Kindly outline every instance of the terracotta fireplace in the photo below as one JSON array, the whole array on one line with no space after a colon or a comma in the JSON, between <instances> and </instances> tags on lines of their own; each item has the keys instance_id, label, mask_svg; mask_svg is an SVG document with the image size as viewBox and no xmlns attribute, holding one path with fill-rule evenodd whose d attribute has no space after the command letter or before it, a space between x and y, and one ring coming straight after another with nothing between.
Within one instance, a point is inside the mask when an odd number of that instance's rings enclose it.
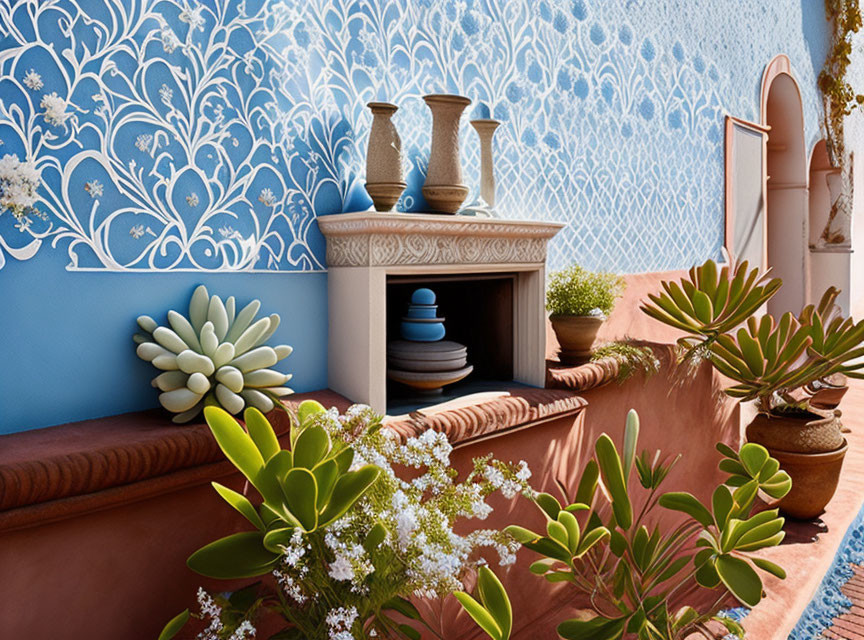
<instances>
[{"instance_id":1,"label":"terracotta fireplace","mask_svg":"<svg viewBox=\"0 0 864 640\"><path fill-rule=\"evenodd\" d=\"M563 225L547 222L420 214L361 212L319 217L318 224L327 241L329 319L328 386L355 402L367 403L380 412L388 411L386 346L396 330L396 322L413 288L427 286L438 292L450 336L469 345L469 361L479 366L474 377L491 381L511 381L542 387L545 379L545 327L544 294L547 243Z\"/></svg>"}]
</instances>

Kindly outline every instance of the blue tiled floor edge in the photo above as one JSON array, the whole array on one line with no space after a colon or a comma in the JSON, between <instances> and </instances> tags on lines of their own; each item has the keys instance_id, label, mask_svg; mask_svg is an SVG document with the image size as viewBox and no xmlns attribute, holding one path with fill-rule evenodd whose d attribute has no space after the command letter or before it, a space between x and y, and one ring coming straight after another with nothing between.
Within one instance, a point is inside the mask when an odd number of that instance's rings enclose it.
<instances>
[{"instance_id":1,"label":"blue tiled floor edge","mask_svg":"<svg viewBox=\"0 0 864 640\"><path fill-rule=\"evenodd\" d=\"M840 590L853 575L851 565L864 564L864 507L862 507L845 534L832 563L814 595L789 636L789 640L810 640L821 637L822 631L831 627L833 619L850 609L853 604Z\"/></svg>"}]
</instances>

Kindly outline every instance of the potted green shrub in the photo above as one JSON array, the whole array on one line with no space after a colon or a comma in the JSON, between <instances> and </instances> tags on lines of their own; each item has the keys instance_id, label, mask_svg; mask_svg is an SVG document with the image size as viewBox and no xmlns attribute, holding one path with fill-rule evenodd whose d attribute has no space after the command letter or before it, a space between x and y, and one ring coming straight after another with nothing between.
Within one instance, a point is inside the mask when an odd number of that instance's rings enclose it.
<instances>
[{"instance_id":1,"label":"potted green shrub","mask_svg":"<svg viewBox=\"0 0 864 640\"><path fill-rule=\"evenodd\" d=\"M688 334L679 340L689 358L707 358L720 373L735 381L725 392L741 401L755 401L758 413L746 430L747 440L761 444L783 465L793 479L793 489L778 505L789 515L801 518L816 517L833 496L847 447L837 411L826 408L814 398L827 381L841 374L861 379L864 362L854 363L864 355L864 321L856 323L844 316L835 301L840 291L832 287L825 292L818 305L807 305L797 317L788 311L778 321L768 313L757 319L754 314L781 288L782 280L748 270L746 261L733 271L728 266L719 270L710 260L677 283L663 281L661 294L651 296L641 309L649 315Z\"/></svg>"},{"instance_id":2,"label":"potted green shrub","mask_svg":"<svg viewBox=\"0 0 864 640\"><path fill-rule=\"evenodd\" d=\"M624 280L615 274L589 271L576 264L562 270L554 272L549 277L546 294L547 310L551 312L550 319L560 346L559 358L564 364L580 364L589 360L592 354L592 347L600 327L613 308L624 287Z\"/></svg>"}]
</instances>

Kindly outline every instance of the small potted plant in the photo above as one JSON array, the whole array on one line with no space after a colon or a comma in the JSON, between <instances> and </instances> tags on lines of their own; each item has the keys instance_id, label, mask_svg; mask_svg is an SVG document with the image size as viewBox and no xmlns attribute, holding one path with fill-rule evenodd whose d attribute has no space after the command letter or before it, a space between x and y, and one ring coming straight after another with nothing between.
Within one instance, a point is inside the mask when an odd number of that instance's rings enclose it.
<instances>
[{"instance_id":1,"label":"small potted plant","mask_svg":"<svg viewBox=\"0 0 864 640\"><path fill-rule=\"evenodd\" d=\"M710 260L677 283L662 282L663 291L641 307L646 314L689 334L678 341L686 350L686 358L707 358L718 371L735 382L725 393L742 401L755 401L758 413L746 429L747 440L764 445L793 478L793 488L778 505L789 515L803 519L817 516L833 496L847 447L839 420L840 412L826 406L817 396L827 382L839 375L863 378L864 362L854 362L864 356L864 323L845 318L835 302L840 291L832 287L825 292L818 305L807 305L797 317L788 311L778 320L767 314L758 319L754 315L779 289L783 281L750 271L745 261L734 272L727 266L721 270Z\"/></svg>"},{"instance_id":2,"label":"small potted plant","mask_svg":"<svg viewBox=\"0 0 864 640\"><path fill-rule=\"evenodd\" d=\"M554 272L550 275L546 291L547 310L551 312L550 319L560 346L559 359L565 364L580 364L589 360L592 354L592 347L600 327L614 307L616 300L624 290L624 280L615 274L589 271L578 265L573 265L562 270Z\"/></svg>"}]
</instances>

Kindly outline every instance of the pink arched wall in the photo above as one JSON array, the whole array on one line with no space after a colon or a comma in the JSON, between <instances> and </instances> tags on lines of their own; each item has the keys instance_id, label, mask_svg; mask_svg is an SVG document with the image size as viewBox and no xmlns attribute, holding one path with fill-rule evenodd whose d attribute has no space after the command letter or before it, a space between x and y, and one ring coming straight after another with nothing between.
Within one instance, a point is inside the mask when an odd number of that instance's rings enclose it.
<instances>
[{"instance_id":1,"label":"pink arched wall","mask_svg":"<svg viewBox=\"0 0 864 640\"><path fill-rule=\"evenodd\" d=\"M776 316L790 310L797 314L808 301L810 284L808 238L809 233L808 212L809 208L807 158L804 136L804 124L801 93L786 55L778 55L767 65L763 77L761 93L761 122L768 130L766 171L767 175L766 214L766 261L774 275L783 279L784 286L770 302L768 310Z\"/></svg>"}]
</instances>

